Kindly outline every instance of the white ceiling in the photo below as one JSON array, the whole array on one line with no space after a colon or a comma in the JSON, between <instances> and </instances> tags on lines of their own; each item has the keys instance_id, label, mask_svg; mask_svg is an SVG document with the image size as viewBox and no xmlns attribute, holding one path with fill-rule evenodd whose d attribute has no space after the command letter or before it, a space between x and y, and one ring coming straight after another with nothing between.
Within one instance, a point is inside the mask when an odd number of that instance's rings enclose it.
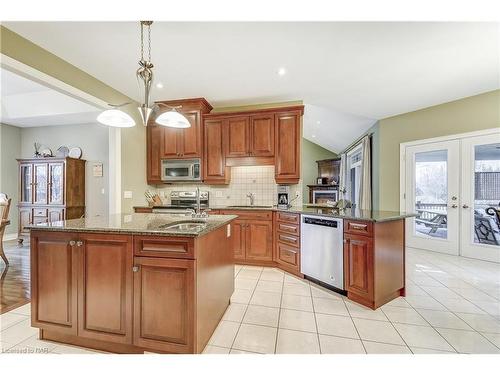
<instances>
[{"instance_id":1,"label":"white ceiling","mask_svg":"<svg viewBox=\"0 0 500 375\"><path fill-rule=\"evenodd\" d=\"M29 127L59 125L82 124L95 123L98 114L100 110L98 107L90 105L60 92L5 69L0 67L1 110L0 115L0 121L3 123L20 127Z\"/></svg>"},{"instance_id":2,"label":"white ceiling","mask_svg":"<svg viewBox=\"0 0 500 375\"><path fill-rule=\"evenodd\" d=\"M371 23L338 22L234 23L199 23L155 22L152 27L152 58L157 81L165 84L163 89L153 89L154 100L195 97L205 97L213 106L224 106L294 100L303 100L306 105L304 133L307 138L334 151L340 151L372 125L376 120L481 93L499 88L499 23L452 23L389 22ZM134 22L6 22L5 26L38 44L134 99L141 100L135 76L139 54L139 25ZM280 67L286 68L287 74L280 76L276 74Z\"/></svg>"}]
</instances>

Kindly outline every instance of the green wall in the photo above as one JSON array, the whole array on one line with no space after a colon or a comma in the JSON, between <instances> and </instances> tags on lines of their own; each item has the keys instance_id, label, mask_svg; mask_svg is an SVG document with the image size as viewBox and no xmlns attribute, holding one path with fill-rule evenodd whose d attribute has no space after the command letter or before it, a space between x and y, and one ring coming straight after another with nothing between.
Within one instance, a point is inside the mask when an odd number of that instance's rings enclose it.
<instances>
[{"instance_id":1,"label":"green wall","mask_svg":"<svg viewBox=\"0 0 500 375\"><path fill-rule=\"evenodd\" d=\"M384 119L379 121L378 148L379 146L378 179L379 208L383 210L399 210L399 190L400 180L399 173L400 143L435 137L444 136L499 127L500 123L500 89L482 94L435 106L404 114Z\"/></svg>"},{"instance_id":2,"label":"green wall","mask_svg":"<svg viewBox=\"0 0 500 375\"><path fill-rule=\"evenodd\" d=\"M302 144L301 167L302 174L303 194L303 203L309 203L309 190L307 186L309 184L315 184L318 172L316 161L319 160L328 159L337 157L337 154L322 147L302 137Z\"/></svg>"},{"instance_id":3,"label":"green wall","mask_svg":"<svg viewBox=\"0 0 500 375\"><path fill-rule=\"evenodd\" d=\"M20 158L21 148L21 135L20 128L4 124L0 124L0 192L5 193L12 199L11 207L9 216L11 223L6 229L5 234L15 234L18 230L18 214L17 210L18 198L18 167L16 158Z\"/></svg>"}]
</instances>

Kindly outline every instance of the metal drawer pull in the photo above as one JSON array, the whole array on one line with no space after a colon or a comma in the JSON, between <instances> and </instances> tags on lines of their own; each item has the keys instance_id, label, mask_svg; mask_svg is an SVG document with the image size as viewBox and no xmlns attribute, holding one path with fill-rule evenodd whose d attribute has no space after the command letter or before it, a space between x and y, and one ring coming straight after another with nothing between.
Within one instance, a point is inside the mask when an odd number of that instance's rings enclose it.
<instances>
[{"instance_id":1,"label":"metal drawer pull","mask_svg":"<svg viewBox=\"0 0 500 375\"><path fill-rule=\"evenodd\" d=\"M293 237L286 236L280 235L279 238L282 239L292 242L297 242L297 239Z\"/></svg>"},{"instance_id":2,"label":"metal drawer pull","mask_svg":"<svg viewBox=\"0 0 500 375\"><path fill-rule=\"evenodd\" d=\"M280 228L281 227L287 228L295 230L296 228L296 226L286 225L284 224L280 224Z\"/></svg>"},{"instance_id":3,"label":"metal drawer pull","mask_svg":"<svg viewBox=\"0 0 500 375\"><path fill-rule=\"evenodd\" d=\"M349 223L350 226L354 229L367 229L367 225L365 224L359 224L353 223Z\"/></svg>"},{"instance_id":4,"label":"metal drawer pull","mask_svg":"<svg viewBox=\"0 0 500 375\"><path fill-rule=\"evenodd\" d=\"M77 241L76 244L79 248L80 247L83 245L83 242L81 241Z\"/></svg>"},{"instance_id":5,"label":"metal drawer pull","mask_svg":"<svg viewBox=\"0 0 500 375\"><path fill-rule=\"evenodd\" d=\"M71 246L75 246L76 242L77 241L72 240L70 241L69 242L70 247Z\"/></svg>"}]
</instances>

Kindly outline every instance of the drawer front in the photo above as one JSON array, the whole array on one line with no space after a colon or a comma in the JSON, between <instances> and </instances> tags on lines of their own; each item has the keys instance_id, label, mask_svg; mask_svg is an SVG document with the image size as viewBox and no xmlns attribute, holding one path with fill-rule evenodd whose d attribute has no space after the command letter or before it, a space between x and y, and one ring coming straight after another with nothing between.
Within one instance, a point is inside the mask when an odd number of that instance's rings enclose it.
<instances>
[{"instance_id":1,"label":"drawer front","mask_svg":"<svg viewBox=\"0 0 500 375\"><path fill-rule=\"evenodd\" d=\"M220 210L220 214L225 215L237 215L238 219L259 220L272 220L272 211L265 211L243 210L230 210L224 209L226 210Z\"/></svg>"},{"instance_id":2,"label":"drawer front","mask_svg":"<svg viewBox=\"0 0 500 375\"><path fill-rule=\"evenodd\" d=\"M179 258L194 259L194 240L191 238L171 238L161 237L139 236L134 236L134 252L135 256L152 257Z\"/></svg>"},{"instance_id":3,"label":"drawer front","mask_svg":"<svg viewBox=\"0 0 500 375\"><path fill-rule=\"evenodd\" d=\"M300 215L298 214L283 212L279 212L279 210L276 214L276 221L286 223L290 223L297 224L297 226L300 222Z\"/></svg>"},{"instance_id":4,"label":"drawer front","mask_svg":"<svg viewBox=\"0 0 500 375\"><path fill-rule=\"evenodd\" d=\"M298 236L300 233L300 226L297 224L291 224L280 222L276 222L276 227L277 231L284 233L296 235Z\"/></svg>"},{"instance_id":5,"label":"drawer front","mask_svg":"<svg viewBox=\"0 0 500 375\"><path fill-rule=\"evenodd\" d=\"M33 217L33 224L47 223L48 222L48 218L46 217Z\"/></svg>"},{"instance_id":6,"label":"drawer front","mask_svg":"<svg viewBox=\"0 0 500 375\"><path fill-rule=\"evenodd\" d=\"M281 263L285 263L294 266L298 266L299 258L299 251L298 249L279 242L277 244L277 252L279 260Z\"/></svg>"},{"instance_id":7,"label":"drawer front","mask_svg":"<svg viewBox=\"0 0 500 375\"><path fill-rule=\"evenodd\" d=\"M33 210L33 216L36 217L47 217L47 209L43 208L36 208L34 209Z\"/></svg>"},{"instance_id":8,"label":"drawer front","mask_svg":"<svg viewBox=\"0 0 500 375\"><path fill-rule=\"evenodd\" d=\"M356 234L367 235L371 236L373 232L373 223L371 222L366 221L362 221L344 220L344 231L345 233Z\"/></svg>"},{"instance_id":9,"label":"drawer front","mask_svg":"<svg viewBox=\"0 0 500 375\"><path fill-rule=\"evenodd\" d=\"M297 236L287 234L283 234L283 233L278 232L276 233L277 241L287 245L292 246L299 248L300 246L300 238Z\"/></svg>"}]
</instances>

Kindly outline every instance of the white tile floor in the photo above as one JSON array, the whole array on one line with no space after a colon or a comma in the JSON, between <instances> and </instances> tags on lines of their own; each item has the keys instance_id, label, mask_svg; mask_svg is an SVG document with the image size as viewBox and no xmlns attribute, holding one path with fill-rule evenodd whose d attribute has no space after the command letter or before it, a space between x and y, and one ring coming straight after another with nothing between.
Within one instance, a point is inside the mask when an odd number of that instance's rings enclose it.
<instances>
[{"instance_id":1,"label":"white tile floor","mask_svg":"<svg viewBox=\"0 0 500 375\"><path fill-rule=\"evenodd\" d=\"M273 268L235 266L235 290L231 304L205 350L209 354L288 353L375 353L379 354L398 353L406 354L451 353L500 353L500 265L496 264L424 251L407 251L407 297L397 299L377 310L373 311L350 301L342 296ZM41 341L37 339L37 330L29 326L29 304L12 311L0 316L0 348L2 352L39 353L98 353L87 349Z\"/></svg>"}]
</instances>

